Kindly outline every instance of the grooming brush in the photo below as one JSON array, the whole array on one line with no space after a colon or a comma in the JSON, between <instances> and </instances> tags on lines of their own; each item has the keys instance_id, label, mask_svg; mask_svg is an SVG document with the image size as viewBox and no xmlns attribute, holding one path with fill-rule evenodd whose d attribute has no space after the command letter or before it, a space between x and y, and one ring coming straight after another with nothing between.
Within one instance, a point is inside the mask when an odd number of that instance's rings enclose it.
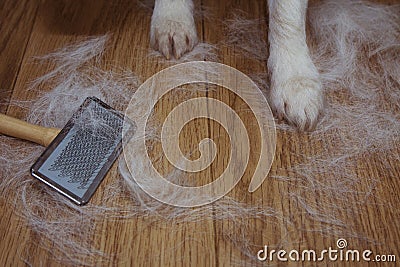
<instances>
[{"instance_id":1,"label":"grooming brush","mask_svg":"<svg viewBox=\"0 0 400 267\"><path fill-rule=\"evenodd\" d=\"M79 205L86 204L92 196L97 188L120 153L122 146L122 130L131 133L134 128L134 124L125 119L123 115L98 99L93 97L88 97L68 122L63 129L47 128L35 125L4 115L0 113L0 133L34 142L47 147L31 168L32 175Z\"/></svg>"}]
</instances>

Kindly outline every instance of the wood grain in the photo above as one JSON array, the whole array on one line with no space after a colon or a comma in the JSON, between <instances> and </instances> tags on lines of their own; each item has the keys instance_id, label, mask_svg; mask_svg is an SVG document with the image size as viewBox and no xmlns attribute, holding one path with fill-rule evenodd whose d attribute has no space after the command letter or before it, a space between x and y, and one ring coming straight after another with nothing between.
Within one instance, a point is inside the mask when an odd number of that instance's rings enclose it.
<instances>
[{"instance_id":1,"label":"wood grain","mask_svg":"<svg viewBox=\"0 0 400 267\"><path fill-rule=\"evenodd\" d=\"M26 90L28 83L52 69L51 63L33 65L32 57L49 53L72 42L83 40L87 36L111 32L112 36L105 55L104 68L118 67L131 70L145 79L165 67L163 61L148 57L150 18L151 12L128 0L106 1L92 1L60 0L28 1L1 0L0 5L0 111L19 118L23 117L26 111L7 104L13 99L33 99L39 92ZM247 228L238 228L232 221L213 221L194 223L151 222L145 217L118 221L105 218L96 225L97 232L104 234L93 238L93 247L98 246L113 257L106 263L94 260L87 265L133 266L254 266L255 262L249 261L241 255L240 244L233 242L237 236L244 235L250 240L249 247L254 256L264 244L280 244L285 248L308 249L326 248L333 245L340 236L327 236L316 232L298 231L311 228L307 215L297 213L299 217L291 218L295 226L282 218L273 218L269 221L247 220ZM376 242L371 242L358 238L348 240L353 248L370 249L377 252L396 254L400 260L399 194L400 190L400 167L387 155L388 166L383 166L378 159L360 162L353 170L363 175L376 174L382 178L367 206L362 208L361 199L353 199L355 204L353 219L355 232L361 233ZM26 261L33 266L66 266L54 258L53 254L37 245L41 239L15 213L5 195L0 200L0 266L24 266ZM262 202L265 207L271 207L286 215L299 208L296 202L283 196L290 192L298 190L299 185L268 179L259 190L250 195L246 190L255 166L259 133L254 131L251 137L251 159L244 178L230 195L251 204ZM208 182L226 167L226 159L223 155L228 153L229 140L223 127L209 120L196 120L183 131L182 150L194 151L200 139L208 136L216 137L218 150L223 153L217 157L213 168L196 177L200 183ZM293 162L292 153L302 151L307 155L319 148L310 146L307 136L280 132L272 172L278 169L288 169ZM224 1L202 0L197 4L211 9L214 15L222 19L228 18L233 10L240 9L248 13L248 17L263 20L267 15L266 1L228 0ZM264 72L267 66L236 55L233 48L222 48L219 55L221 61L246 73ZM202 17L196 21L200 39L212 43L217 43L222 39L223 25ZM223 101L236 110L246 110L246 106L240 98L222 88L207 91L206 95ZM171 98L162 101L156 106L155 115L161 121L168 113L182 98ZM245 112L240 115L248 126L254 124L254 116ZM118 171L115 165L103 183L118 178ZM316 196L323 205L330 202L329 195ZM101 201L103 191L101 187L92 201ZM263 21L262 28L267 36L268 21ZM360 264L342 263L335 266L357 266ZM358 185L360 190L367 188L367 183ZM400 147L393 148L393 153L400 153ZM290 244L281 244L282 240L291 240ZM298 264L288 263L281 266L298 266ZM42 86L41 92L52 89ZM388 4L397 1L380 1ZM326 225L316 223L319 228ZM360 208L365 212L357 213ZM326 140L333 144L335 140ZM343 212L343 216L350 214Z\"/></svg>"},{"instance_id":2,"label":"wood grain","mask_svg":"<svg viewBox=\"0 0 400 267\"><path fill-rule=\"evenodd\" d=\"M40 2L35 0L31 1L28 0L24 1L0 1L0 56L1 60L0 69L0 111L5 112L21 65L32 29L39 3Z\"/></svg>"}]
</instances>

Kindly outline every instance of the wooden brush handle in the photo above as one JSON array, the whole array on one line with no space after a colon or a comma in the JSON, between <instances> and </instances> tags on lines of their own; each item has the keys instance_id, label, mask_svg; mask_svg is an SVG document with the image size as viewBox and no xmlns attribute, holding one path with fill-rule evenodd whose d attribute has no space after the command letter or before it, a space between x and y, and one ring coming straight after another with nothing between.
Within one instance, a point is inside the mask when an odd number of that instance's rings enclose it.
<instances>
[{"instance_id":1,"label":"wooden brush handle","mask_svg":"<svg viewBox=\"0 0 400 267\"><path fill-rule=\"evenodd\" d=\"M41 145L47 147L51 142L58 134L62 130L55 128L48 128L32 124L26 122L0 113L0 134L2 134L22 139L31 141Z\"/></svg>"}]
</instances>

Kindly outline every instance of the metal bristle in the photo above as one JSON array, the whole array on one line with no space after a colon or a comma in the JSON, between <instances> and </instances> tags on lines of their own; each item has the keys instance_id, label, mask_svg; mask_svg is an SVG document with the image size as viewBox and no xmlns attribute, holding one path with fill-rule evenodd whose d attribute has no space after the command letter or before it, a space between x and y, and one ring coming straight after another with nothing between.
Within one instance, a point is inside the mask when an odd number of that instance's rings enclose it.
<instances>
[{"instance_id":1,"label":"metal bristle","mask_svg":"<svg viewBox=\"0 0 400 267\"><path fill-rule=\"evenodd\" d=\"M121 148L122 138L122 134L125 122L133 129L133 123L126 121L123 115L115 111L110 107L96 98L87 98L80 108L70 120L64 128L33 166L31 170L32 175L39 179L80 205L85 204L93 194L111 166L118 156Z\"/></svg>"},{"instance_id":2,"label":"metal bristle","mask_svg":"<svg viewBox=\"0 0 400 267\"><path fill-rule=\"evenodd\" d=\"M75 123L78 127L76 132L49 169L51 171L60 171L58 177L68 179L68 183L74 183L79 184L78 189L86 189L90 185L89 181L93 178L93 174L97 173L103 165L103 163L115 149L121 139L117 138L122 134L123 120L108 110L93 102L92 106L87 109L83 110L81 114L75 118ZM91 123L84 123L89 116Z\"/></svg>"}]
</instances>

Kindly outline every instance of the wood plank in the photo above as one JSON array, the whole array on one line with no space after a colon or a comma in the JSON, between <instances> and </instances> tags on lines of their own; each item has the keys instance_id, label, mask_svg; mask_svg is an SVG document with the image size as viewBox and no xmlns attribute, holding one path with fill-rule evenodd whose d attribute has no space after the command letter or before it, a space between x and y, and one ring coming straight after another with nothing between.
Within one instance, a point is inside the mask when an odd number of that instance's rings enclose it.
<instances>
[{"instance_id":1,"label":"wood plank","mask_svg":"<svg viewBox=\"0 0 400 267\"><path fill-rule=\"evenodd\" d=\"M28 42L32 28L35 19L39 1L34 0L32 1L27 0L19 1L5 0L0 2L0 62L0 112L4 113L7 108L14 86Z\"/></svg>"},{"instance_id":2,"label":"wood plank","mask_svg":"<svg viewBox=\"0 0 400 267\"><path fill-rule=\"evenodd\" d=\"M107 264L99 259L88 260L87 265L138 266L251 266L258 264L242 254L247 245L252 257L265 245L286 249L319 249L334 247L340 235L325 235L321 232L311 232L305 230L326 227L323 223L311 221L309 216L295 200L287 197L290 192L299 192L301 184L269 179L252 195L246 191L257 160L257 146L260 137L258 131L252 131L250 136L252 153L250 163L244 178L228 196L247 202L273 208L280 214L288 215L291 223L281 217L264 221L242 218L235 222L224 220L183 223L141 217L128 220L115 220L104 218L96 223L96 232L102 234L93 238L91 249L99 247L112 257ZM41 3L36 13L37 1L12 2L8 0L0 3L0 18L10 18L10 23L1 23L0 52L0 88L11 88L9 92L0 91L0 100L35 98L38 92L26 90L28 83L52 69L52 64L32 64L31 57L46 54L73 42L83 40L86 36L103 34L109 32L113 33L102 63L104 68L118 67L131 70L146 79L169 64L148 56L150 19L151 13L137 7L133 1L124 0L112 1L100 1L46 0ZM398 224L399 218L400 168L390 154L385 163L381 163L379 158L370 158L368 162L360 161L353 171L367 177L373 173L381 178L372 196L364 206L363 196L353 197L354 207L349 206L349 211L342 211L338 215L354 223L350 230L377 241L373 243L357 237L347 240L352 248L373 250L378 253L390 253L400 255L399 247L400 231ZM24 260L35 266L64 266L67 264L57 261L53 253L37 245L43 239L28 228L15 213L14 208L6 199L0 198L0 266L25 266ZM195 120L181 134L181 146L184 151L194 151L193 156L197 157L196 146L206 135L214 139L220 152L212 168L195 177L199 183L205 183L218 176L226 166L229 143L225 130L219 125L209 120ZM308 137L294 133L280 132L275 161L270 175L277 174L279 169L288 170L296 160L293 154L311 155L318 149L318 145L312 146ZM235 8L243 10L249 18L262 19L267 16L265 1L228 0L224 1L202 0L203 7L210 8L217 18L227 19ZM252 61L237 55L234 48L222 48L220 54L221 61L246 73L262 72L266 70L265 64ZM198 26L200 39L212 43L219 43L223 35L223 25L218 21L199 19ZM239 97L221 88L212 88L216 90L200 93L196 96L208 96L222 100L236 110L249 109ZM161 101L155 111L155 119L162 121L173 107L185 99L185 95L174 94L167 100ZM92 200L96 203L101 203L105 186L120 177L115 165ZM321 208L330 209L329 204L334 201L329 194L311 196L306 194L311 202L320 201ZM254 124L254 117L245 111L239 114L249 128ZM15 107L8 107L8 114L22 118L26 111ZM364 181L356 188L361 191L368 189L369 181ZM261 26L266 35L268 26L265 20ZM326 140L333 151L335 140ZM40 91L50 90L49 86L41 86ZM344 263L339 266L355 266L358 264ZM393 148L393 155L398 154L400 148ZM335 177L318 177L327 181ZM154 153L159 153L161 148L156 146ZM288 266L296 266L300 263L291 262ZM240 237L245 237L249 243L244 243ZM0 105L1 112L7 109ZM213 214L219 210L214 206ZM396 3L392 0L381 2ZM351 213L353 218L346 218Z\"/></svg>"},{"instance_id":3,"label":"wood plank","mask_svg":"<svg viewBox=\"0 0 400 267\"><path fill-rule=\"evenodd\" d=\"M113 32L105 57L103 67L108 68L114 66L131 69L145 79L166 66L162 61L147 56L149 44L148 30L150 26L150 13L137 8L132 1L111 2L107 1L86 2L66 1L45 1L39 8L36 20L12 98L17 99L30 99L35 98L38 92L25 90L29 82L49 71L53 66L47 63L41 65L31 64L31 57L39 55L44 55L66 45L83 39L87 36ZM161 263L166 266L187 265L191 262L196 262L200 265L212 265L215 257L208 247L214 247L213 228L213 223L175 224L162 221L148 226L147 218L139 218L126 221L105 220L97 223L96 229L107 234L92 240L93 248L100 246L107 255L116 255L111 262L116 265L157 265ZM3 250L8 252L4 258L6 264L13 260L21 250L27 253L21 253L31 265L39 265L64 266L65 263L58 262L51 253L36 245L41 238L25 228L23 222L18 221L9 228L4 228L1 233L9 240L18 240L11 249ZM164 101L160 108L159 117L163 118L166 110L171 109L176 102ZM24 117L26 111L16 107L9 107L9 114L20 118ZM195 143L198 138L196 134L205 135L208 131L207 124L203 122L197 127L203 130L191 135ZM14 217L12 208L5 204L2 208L5 220ZM103 183L103 187L113 179L120 179L114 167ZM93 202L101 203L101 187L94 197ZM27 238L23 240L16 235L21 229L26 229L22 237ZM47 85L41 85L41 91L52 90ZM87 264L101 264L102 259L98 259ZM204 253L211 256L207 258L203 257ZM6 221L1 225L11 225ZM190 140L188 146L194 146ZM22 249L16 249L17 244ZM197 254L193 250L201 252Z\"/></svg>"}]
</instances>

